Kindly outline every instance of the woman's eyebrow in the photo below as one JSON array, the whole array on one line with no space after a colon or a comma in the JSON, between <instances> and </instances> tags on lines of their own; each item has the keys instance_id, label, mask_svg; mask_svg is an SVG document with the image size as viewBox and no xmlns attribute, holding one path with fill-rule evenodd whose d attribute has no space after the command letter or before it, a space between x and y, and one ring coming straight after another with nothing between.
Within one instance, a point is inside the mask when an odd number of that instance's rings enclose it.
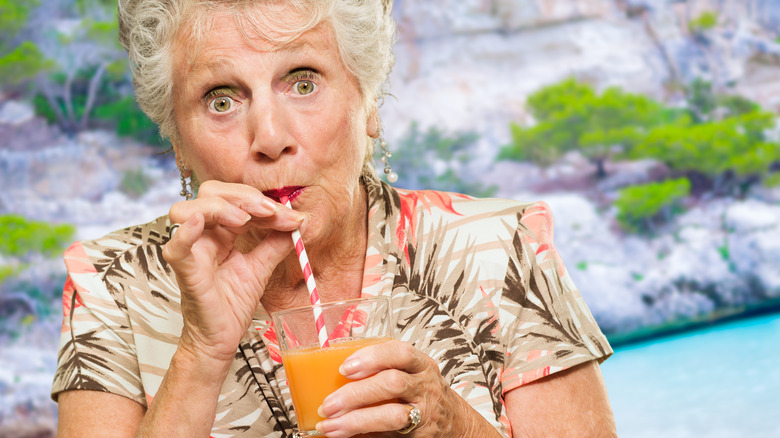
<instances>
[{"instance_id":1,"label":"woman's eyebrow","mask_svg":"<svg viewBox=\"0 0 780 438\"><path fill-rule=\"evenodd\" d=\"M206 62L196 62L191 65L190 73L198 73L203 71L207 71L211 73L222 73L234 69L237 64L233 58L220 56L215 58L210 59Z\"/></svg>"}]
</instances>

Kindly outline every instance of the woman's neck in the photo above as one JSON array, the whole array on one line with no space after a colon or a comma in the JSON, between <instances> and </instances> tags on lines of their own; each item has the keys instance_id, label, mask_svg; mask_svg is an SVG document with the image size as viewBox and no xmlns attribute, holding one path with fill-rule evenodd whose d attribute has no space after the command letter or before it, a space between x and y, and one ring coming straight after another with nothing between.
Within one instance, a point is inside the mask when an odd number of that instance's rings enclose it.
<instances>
[{"instance_id":1,"label":"woman's neck","mask_svg":"<svg viewBox=\"0 0 780 438\"><path fill-rule=\"evenodd\" d=\"M361 293L367 243L367 197L365 187L361 184L350 215L339 222L339 226L334 228L339 232L333 234L317 244L306 245L306 250L316 282L321 301L326 302L357 298ZM309 297L296 253L293 251L277 268L270 279L261 302L268 312L309 304Z\"/></svg>"}]
</instances>

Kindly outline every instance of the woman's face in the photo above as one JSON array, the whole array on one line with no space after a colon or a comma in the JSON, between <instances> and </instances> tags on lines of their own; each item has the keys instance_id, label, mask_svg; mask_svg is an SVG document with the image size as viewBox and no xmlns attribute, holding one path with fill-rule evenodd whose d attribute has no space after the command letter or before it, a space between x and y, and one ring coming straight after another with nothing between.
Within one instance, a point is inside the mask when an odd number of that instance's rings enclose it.
<instances>
[{"instance_id":1,"label":"woman's face","mask_svg":"<svg viewBox=\"0 0 780 438\"><path fill-rule=\"evenodd\" d=\"M193 59L190 54L194 50L181 41L175 51L178 55L175 66L173 95L179 142L174 147L178 156L202 181L213 180L250 185L272 197L289 195L296 210L310 214L306 235L312 243L344 227L338 222L354 216L353 209L360 207L362 188L359 179L366 151L366 135L375 134L376 126L363 107L357 81L344 67L329 26L321 25L284 46L275 48L258 38L247 41L230 14L215 11L213 26Z\"/></svg>"}]
</instances>

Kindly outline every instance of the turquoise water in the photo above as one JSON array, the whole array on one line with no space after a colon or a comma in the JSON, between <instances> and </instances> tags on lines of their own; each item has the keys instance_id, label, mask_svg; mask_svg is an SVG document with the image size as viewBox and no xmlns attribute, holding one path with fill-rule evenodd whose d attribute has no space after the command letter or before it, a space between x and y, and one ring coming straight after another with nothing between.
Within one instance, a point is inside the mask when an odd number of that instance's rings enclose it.
<instances>
[{"instance_id":1,"label":"turquoise water","mask_svg":"<svg viewBox=\"0 0 780 438\"><path fill-rule=\"evenodd\" d=\"M601 365L615 415L619 437L624 438L700 438L780 438L780 313L726 323L679 335L616 349L615 355Z\"/></svg>"}]
</instances>

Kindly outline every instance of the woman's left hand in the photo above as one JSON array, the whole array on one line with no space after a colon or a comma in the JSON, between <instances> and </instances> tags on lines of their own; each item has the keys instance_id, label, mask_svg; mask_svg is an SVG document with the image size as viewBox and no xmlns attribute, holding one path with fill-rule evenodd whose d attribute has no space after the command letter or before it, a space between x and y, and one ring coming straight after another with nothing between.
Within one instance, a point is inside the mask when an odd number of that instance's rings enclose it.
<instances>
[{"instance_id":1,"label":"woman's left hand","mask_svg":"<svg viewBox=\"0 0 780 438\"><path fill-rule=\"evenodd\" d=\"M499 433L457 394L449 386L442 376L436 363L431 357L400 340L383 343L366 347L356 352L345 361L340 370L343 375L354 380L328 396L320 409L320 415L327 419L317 424L317 430L331 438L339 438L371 433L371 436L398 436L397 431L409 425L410 411L407 404L420 410L422 420L409 436L419 437L468 436L491 437L490 431L497 437Z\"/></svg>"}]
</instances>

